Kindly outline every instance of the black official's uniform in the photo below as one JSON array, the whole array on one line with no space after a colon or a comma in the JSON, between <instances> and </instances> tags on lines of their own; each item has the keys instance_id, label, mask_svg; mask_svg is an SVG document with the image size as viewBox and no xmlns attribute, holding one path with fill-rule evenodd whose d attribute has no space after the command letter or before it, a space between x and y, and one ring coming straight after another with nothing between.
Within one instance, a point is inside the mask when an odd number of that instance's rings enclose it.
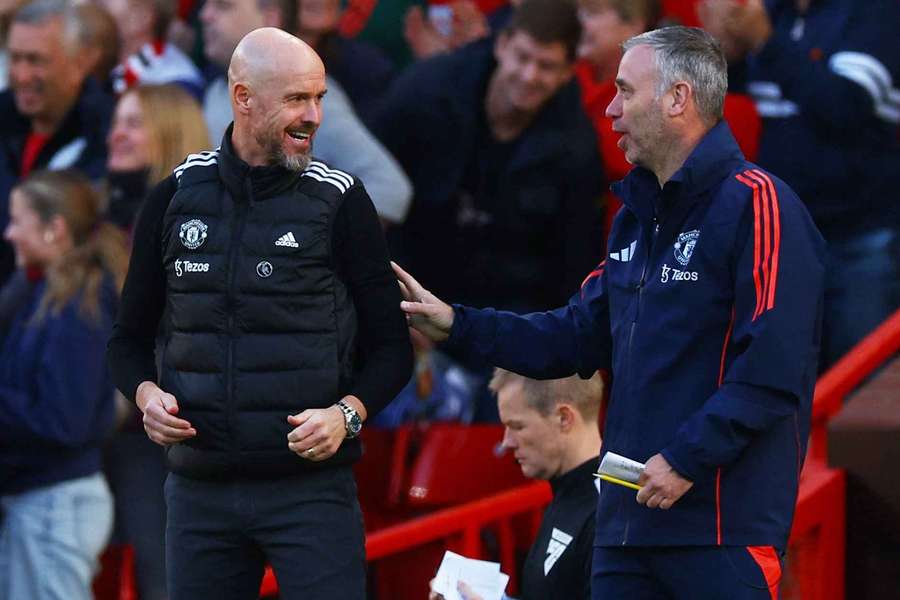
<instances>
[{"instance_id":1,"label":"black official's uniform","mask_svg":"<svg viewBox=\"0 0 900 600\"><path fill-rule=\"evenodd\" d=\"M593 475L597 468L599 457L595 457L562 476L550 480L553 493L553 500L546 510L538 535L528 554L523 570L522 583L522 600L589 600L591 596L590 588L592 558L595 527L595 514L598 494Z\"/></svg>"}]
</instances>

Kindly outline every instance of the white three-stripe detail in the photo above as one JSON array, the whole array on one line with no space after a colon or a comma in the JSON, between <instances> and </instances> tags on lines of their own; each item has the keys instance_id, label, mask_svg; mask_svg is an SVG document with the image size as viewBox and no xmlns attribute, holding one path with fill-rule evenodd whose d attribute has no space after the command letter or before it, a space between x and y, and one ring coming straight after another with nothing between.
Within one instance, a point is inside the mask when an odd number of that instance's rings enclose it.
<instances>
[{"instance_id":1,"label":"white three-stripe detail","mask_svg":"<svg viewBox=\"0 0 900 600\"><path fill-rule=\"evenodd\" d=\"M209 166L217 163L219 148L213 151L206 151L195 154L191 154L178 166L174 170L175 177L179 179L183 175L184 171L193 166Z\"/></svg>"},{"instance_id":2,"label":"white three-stripe detail","mask_svg":"<svg viewBox=\"0 0 900 600\"><path fill-rule=\"evenodd\" d=\"M877 116L882 119L892 123L900 123L900 91L893 87L892 75L883 64L871 55L858 52L844 51L833 54L829 60L829 66L833 72L856 83L865 89L872 98Z\"/></svg>"},{"instance_id":3,"label":"white three-stripe detail","mask_svg":"<svg viewBox=\"0 0 900 600\"><path fill-rule=\"evenodd\" d=\"M339 170L331 169L322 163L317 161L312 161L302 175L308 176L318 181L328 183L334 186L344 193L353 185L353 178L348 174Z\"/></svg>"}]
</instances>

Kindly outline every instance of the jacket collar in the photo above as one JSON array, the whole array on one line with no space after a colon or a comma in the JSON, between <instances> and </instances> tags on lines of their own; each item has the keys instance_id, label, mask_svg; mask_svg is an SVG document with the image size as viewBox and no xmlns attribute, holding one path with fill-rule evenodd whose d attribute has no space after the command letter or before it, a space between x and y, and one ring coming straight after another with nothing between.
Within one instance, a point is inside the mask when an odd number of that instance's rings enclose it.
<instances>
[{"instance_id":1,"label":"jacket collar","mask_svg":"<svg viewBox=\"0 0 900 600\"><path fill-rule=\"evenodd\" d=\"M599 456L595 456L569 471L563 474L549 480L554 496L566 491L578 489L585 486L587 482L592 482L593 476L599 465Z\"/></svg>"},{"instance_id":2,"label":"jacket collar","mask_svg":"<svg viewBox=\"0 0 900 600\"><path fill-rule=\"evenodd\" d=\"M710 129L693 150L684 163L666 183L661 191L656 176L644 167L637 166L621 181L612 185L613 192L622 198L623 202L638 213L642 213L651 207L639 205L643 202L661 197L673 201L683 201L694 202L728 175L736 164L745 160L725 120L721 120Z\"/></svg>"},{"instance_id":3,"label":"jacket collar","mask_svg":"<svg viewBox=\"0 0 900 600\"><path fill-rule=\"evenodd\" d=\"M251 166L238 156L232 143L231 136L234 125L232 123L227 129L221 142L217 164L220 178L230 194L235 201L258 201L277 195L294 186L300 179L303 173L292 171L280 165Z\"/></svg>"}]
</instances>

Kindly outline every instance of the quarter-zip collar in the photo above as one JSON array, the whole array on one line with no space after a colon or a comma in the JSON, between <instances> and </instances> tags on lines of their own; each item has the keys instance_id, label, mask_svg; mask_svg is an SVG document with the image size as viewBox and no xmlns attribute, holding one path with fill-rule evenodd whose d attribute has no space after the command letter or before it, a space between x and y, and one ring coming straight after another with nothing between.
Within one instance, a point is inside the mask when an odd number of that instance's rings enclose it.
<instances>
[{"instance_id":1,"label":"quarter-zip collar","mask_svg":"<svg viewBox=\"0 0 900 600\"><path fill-rule=\"evenodd\" d=\"M256 202L275 196L296 185L303 173L289 170L281 165L251 166L238 156L234 148L231 138L233 127L233 122L228 128L222 140L217 163L221 180L233 199L238 202L251 200L247 195L252 194L252 201Z\"/></svg>"},{"instance_id":2,"label":"quarter-zip collar","mask_svg":"<svg viewBox=\"0 0 900 600\"><path fill-rule=\"evenodd\" d=\"M649 170L641 166L636 167L622 180L613 184L612 189L635 214L643 221L647 221L667 210L676 202L694 203L729 174L734 166L740 163L744 158L726 122L722 120L707 132L682 165L660 190L656 176Z\"/></svg>"}]
</instances>

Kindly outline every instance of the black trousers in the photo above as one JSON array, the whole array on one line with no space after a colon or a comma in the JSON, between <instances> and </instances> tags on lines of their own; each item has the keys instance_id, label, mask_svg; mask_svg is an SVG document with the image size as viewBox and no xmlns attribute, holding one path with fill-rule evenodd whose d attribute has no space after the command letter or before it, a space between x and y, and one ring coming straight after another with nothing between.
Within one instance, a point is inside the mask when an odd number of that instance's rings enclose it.
<instances>
[{"instance_id":1,"label":"black trousers","mask_svg":"<svg viewBox=\"0 0 900 600\"><path fill-rule=\"evenodd\" d=\"M166 530L167 581L171 600L249 600L257 598L265 563L273 565L282 600L365 600L365 560L363 524L351 468L344 467L273 480L204 481L169 473L165 486L168 520Z\"/></svg>"}]
</instances>

